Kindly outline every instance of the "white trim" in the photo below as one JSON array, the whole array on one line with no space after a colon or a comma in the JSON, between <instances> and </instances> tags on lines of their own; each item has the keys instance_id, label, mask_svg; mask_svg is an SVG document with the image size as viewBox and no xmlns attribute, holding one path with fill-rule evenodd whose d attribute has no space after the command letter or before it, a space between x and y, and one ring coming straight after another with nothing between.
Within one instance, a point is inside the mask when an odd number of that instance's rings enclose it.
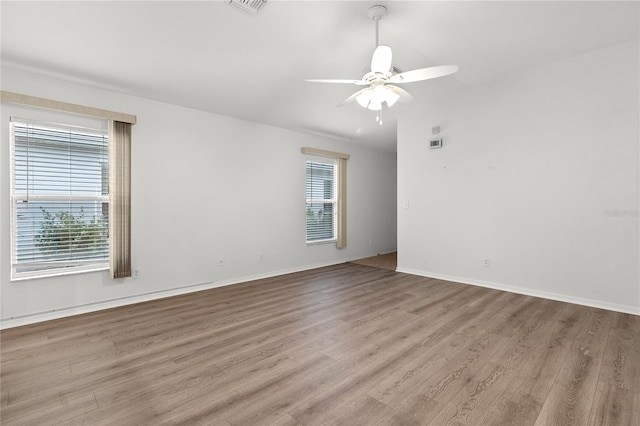
<instances>
[{"instance_id":1,"label":"white trim","mask_svg":"<svg viewBox=\"0 0 640 426\"><path fill-rule=\"evenodd\" d=\"M10 279L11 282L15 282L62 276L79 274L92 272L107 271L109 270L109 261L98 263L94 261L87 261L87 265L70 266L60 267L63 265L74 264L73 260L68 262L61 262L57 263L53 262L43 262L35 264L29 264L33 266L47 266L48 264L58 266L47 269L41 269L32 271L20 272L16 272L16 267L24 267L28 264L12 264L12 275Z\"/></svg>"},{"instance_id":2,"label":"white trim","mask_svg":"<svg viewBox=\"0 0 640 426\"><path fill-rule=\"evenodd\" d=\"M525 295L553 300L613 311L636 315L640 315L640 307L621 305L588 299L550 292L533 290L526 288L485 281L465 278L406 268L398 267L395 271L409 274L455 282L483 287Z\"/></svg>"},{"instance_id":3,"label":"white trim","mask_svg":"<svg viewBox=\"0 0 640 426\"><path fill-rule=\"evenodd\" d=\"M68 307L14 317L0 319L0 330L47 321L87 313L144 302L211 289L231 285L298 272L344 263L367 257L375 256L377 252L353 257L290 268L266 273L247 276L216 282L210 282L188 285L171 289L155 291L133 296L120 297L104 301Z\"/></svg>"},{"instance_id":4,"label":"white trim","mask_svg":"<svg viewBox=\"0 0 640 426\"><path fill-rule=\"evenodd\" d=\"M305 194L305 217L306 217L308 206L329 204L333 204L332 225L332 231L333 237L321 240L308 240L308 231L307 224L305 219L305 239L307 246L328 243L337 243L338 239L338 212L340 195L338 183L340 179L340 175L337 161L333 160L329 162L318 161L314 158L307 158L305 162L305 171L309 163L315 163L328 165L332 166L333 172L333 192L334 198L330 199L324 199L306 198L306 196L310 194ZM308 176L305 176L305 193L308 182L307 180Z\"/></svg>"},{"instance_id":5,"label":"white trim","mask_svg":"<svg viewBox=\"0 0 640 426\"><path fill-rule=\"evenodd\" d=\"M336 243L337 239L338 238L333 238L331 239L325 239L321 240L307 241L306 244L308 246L320 245L327 244Z\"/></svg>"}]
</instances>

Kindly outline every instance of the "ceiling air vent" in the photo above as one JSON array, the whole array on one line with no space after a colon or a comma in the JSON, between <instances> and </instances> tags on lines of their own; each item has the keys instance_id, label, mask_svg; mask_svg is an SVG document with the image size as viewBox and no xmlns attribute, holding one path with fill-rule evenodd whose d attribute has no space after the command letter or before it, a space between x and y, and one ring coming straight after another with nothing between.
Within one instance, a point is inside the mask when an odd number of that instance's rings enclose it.
<instances>
[{"instance_id":1,"label":"ceiling air vent","mask_svg":"<svg viewBox=\"0 0 640 426\"><path fill-rule=\"evenodd\" d=\"M230 0L229 4L255 17L262 9L266 4L267 0Z\"/></svg>"}]
</instances>

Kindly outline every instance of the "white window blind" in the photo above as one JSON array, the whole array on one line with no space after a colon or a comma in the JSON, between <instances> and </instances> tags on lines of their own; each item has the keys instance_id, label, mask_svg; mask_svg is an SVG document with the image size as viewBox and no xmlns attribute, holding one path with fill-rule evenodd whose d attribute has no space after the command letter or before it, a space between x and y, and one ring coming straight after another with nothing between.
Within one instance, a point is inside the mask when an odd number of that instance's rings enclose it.
<instances>
[{"instance_id":1,"label":"white window blind","mask_svg":"<svg viewBox=\"0 0 640 426\"><path fill-rule=\"evenodd\" d=\"M306 162L306 239L308 243L324 241L335 241L337 233L336 217L337 213L337 164L334 162L323 162L308 160Z\"/></svg>"},{"instance_id":2,"label":"white window blind","mask_svg":"<svg viewBox=\"0 0 640 426\"><path fill-rule=\"evenodd\" d=\"M108 136L106 131L24 121L13 118L11 123L12 175L12 275L14 279L43 276L105 268L109 266L108 213Z\"/></svg>"}]
</instances>

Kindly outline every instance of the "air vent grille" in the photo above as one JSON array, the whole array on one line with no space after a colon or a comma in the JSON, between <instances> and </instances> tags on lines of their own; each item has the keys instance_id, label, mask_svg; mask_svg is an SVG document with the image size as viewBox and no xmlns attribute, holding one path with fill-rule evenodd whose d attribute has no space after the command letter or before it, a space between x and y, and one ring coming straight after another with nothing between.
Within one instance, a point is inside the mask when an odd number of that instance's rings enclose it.
<instances>
[{"instance_id":1,"label":"air vent grille","mask_svg":"<svg viewBox=\"0 0 640 426\"><path fill-rule=\"evenodd\" d=\"M255 16L261 11L266 4L268 0L230 0L229 4L239 9L248 14Z\"/></svg>"}]
</instances>

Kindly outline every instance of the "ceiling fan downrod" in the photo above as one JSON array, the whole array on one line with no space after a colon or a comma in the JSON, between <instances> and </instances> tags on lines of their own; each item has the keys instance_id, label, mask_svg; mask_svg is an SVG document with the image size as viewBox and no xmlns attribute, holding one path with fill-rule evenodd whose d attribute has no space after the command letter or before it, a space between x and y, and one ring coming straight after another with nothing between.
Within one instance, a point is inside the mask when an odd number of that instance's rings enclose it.
<instances>
[{"instance_id":1,"label":"ceiling fan downrod","mask_svg":"<svg viewBox=\"0 0 640 426\"><path fill-rule=\"evenodd\" d=\"M376 5L369 8L368 15L370 19L374 21L375 27L375 48L379 47L379 21L386 15L387 11L386 7L381 5ZM377 109L376 120L381 127L383 125L382 116L382 108L378 111Z\"/></svg>"},{"instance_id":2,"label":"ceiling fan downrod","mask_svg":"<svg viewBox=\"0 0 640 426\"><path fill-rule=\"evenodd\" d=\"M386 7L381 5L377 5L371 7L368 12L369 18L374 21L375 25L375 47L377 48L379 45L379 23L380 19L386 15L387 11Z\"/></svg>"}]
</instances>

